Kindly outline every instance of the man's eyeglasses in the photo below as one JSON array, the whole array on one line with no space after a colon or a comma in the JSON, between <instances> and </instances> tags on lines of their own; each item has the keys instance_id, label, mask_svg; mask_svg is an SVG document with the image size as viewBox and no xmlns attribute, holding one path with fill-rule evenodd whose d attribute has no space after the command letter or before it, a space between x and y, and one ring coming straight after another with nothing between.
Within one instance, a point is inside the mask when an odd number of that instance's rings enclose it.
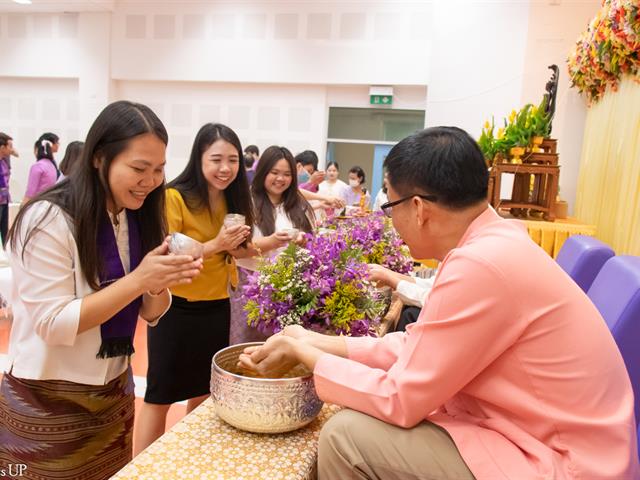
<instances>
[{"instance_id":1,"label":"man's eyeglasses","mask_svg":"<svg viewBox=\"0 0 640 480\"><path fill-rule=\"evenodd\" d=\"M392 211L393 207L401 203L414 197L419 197L425 200L432 202L437 202L438 198L434 195L416 194L412 194L414 195L407 196L395 201L391 202L387 202L381 205L381 209L385 215L385 216L390 217L392 216Z\"/></svg>"}]
</instances>

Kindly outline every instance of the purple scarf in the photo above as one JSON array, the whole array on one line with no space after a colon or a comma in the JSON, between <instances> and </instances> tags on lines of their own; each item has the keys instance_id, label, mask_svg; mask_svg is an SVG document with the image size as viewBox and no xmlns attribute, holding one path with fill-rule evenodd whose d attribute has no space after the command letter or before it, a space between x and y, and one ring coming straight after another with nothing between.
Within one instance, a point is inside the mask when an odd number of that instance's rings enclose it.
<instances>
[{"instance_id":1,"label":"purple scarf","mask_svg":"<svg viewBox=\"0 0 640 480\"><path fill-rule=\"evenodd\" d=\"M102 342L96 358L107 358L125 355L129 356L134 353L133 340L138 316L142 301L142 297L138 297L107 321L101 325L101 338ZM99 252L102 252L103 267L99 277L101 289L121 278L125 275L121 259L118 251L115 234L109 218L105 215L99 227L97 241ZM134 270L141 261L141 240L138 222L132 212L126 210L129 240L130 271Z\"/></svg>"}]
</instances>

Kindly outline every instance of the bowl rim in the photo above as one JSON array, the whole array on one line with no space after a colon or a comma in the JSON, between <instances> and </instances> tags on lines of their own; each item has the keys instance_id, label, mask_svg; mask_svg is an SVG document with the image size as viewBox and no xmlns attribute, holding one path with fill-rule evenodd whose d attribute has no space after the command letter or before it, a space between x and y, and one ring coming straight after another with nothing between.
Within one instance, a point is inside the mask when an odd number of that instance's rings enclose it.
<instances>
[{"instance_id":1,"label":"bowl rim","mask_svg":"<svg viewBox=\"0 0 640 480\"><path fill-rule=\"evenodd\" d=\"M247 342L238 344L231 345L220 350L215 353L212 358L212 369L216 370L218 373L236 378L243 381L253 381L271 383L298 383L302 379L313 379L314 373L310 371L307 375L287 378L263 378L249 377L230 372L220 367L216 361L216 357L226 351L232 349L236 349L242 346L242 350L250 346L262 345L266 342Z\"/></svg>"}]
</instances>

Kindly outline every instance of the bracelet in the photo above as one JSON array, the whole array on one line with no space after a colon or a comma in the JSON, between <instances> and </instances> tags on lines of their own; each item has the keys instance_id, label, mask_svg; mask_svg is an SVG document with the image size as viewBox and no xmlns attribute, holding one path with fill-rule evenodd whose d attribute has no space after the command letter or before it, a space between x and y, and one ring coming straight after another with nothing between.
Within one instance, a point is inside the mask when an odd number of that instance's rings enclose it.
<instances>
[{"instance_id":1,"label":"bracelet","mask_svg":"<svg viewBox=\"0 0 640 480\"><path fill-rule=\"evenodd\" d=\"M158 293L153 293L149 290L145 293L151 297L157 297L161 295L167 289L165 288Z\"/></svg>"}]
</instances>

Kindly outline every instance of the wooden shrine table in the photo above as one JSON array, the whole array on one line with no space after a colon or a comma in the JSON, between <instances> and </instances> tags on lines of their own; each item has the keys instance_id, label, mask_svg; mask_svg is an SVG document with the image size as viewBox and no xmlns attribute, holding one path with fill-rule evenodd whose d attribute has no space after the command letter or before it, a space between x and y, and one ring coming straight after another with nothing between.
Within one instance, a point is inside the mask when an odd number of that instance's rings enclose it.
<instances>
[{"instance_id":1,"label":"wooden shrine table","mask_svg":"<svg viewBox=\"0 0 640 480\"><path fill-rule=\"evenodd\" d=\"M491 168L488 197L489 202L497 211L506 209L515 215L521 213L525 214L530 209L543 212L545 220L553 221L555 217L554 209L558 186L559 172L559 165L523 164L517 164L504 163L495 165ZM500 199L501 182L503 174L511 174L515 176L512 195L510 199ZM533 190L530 192L531 178L533 176Z\"/></svg>"}]
</instances>

